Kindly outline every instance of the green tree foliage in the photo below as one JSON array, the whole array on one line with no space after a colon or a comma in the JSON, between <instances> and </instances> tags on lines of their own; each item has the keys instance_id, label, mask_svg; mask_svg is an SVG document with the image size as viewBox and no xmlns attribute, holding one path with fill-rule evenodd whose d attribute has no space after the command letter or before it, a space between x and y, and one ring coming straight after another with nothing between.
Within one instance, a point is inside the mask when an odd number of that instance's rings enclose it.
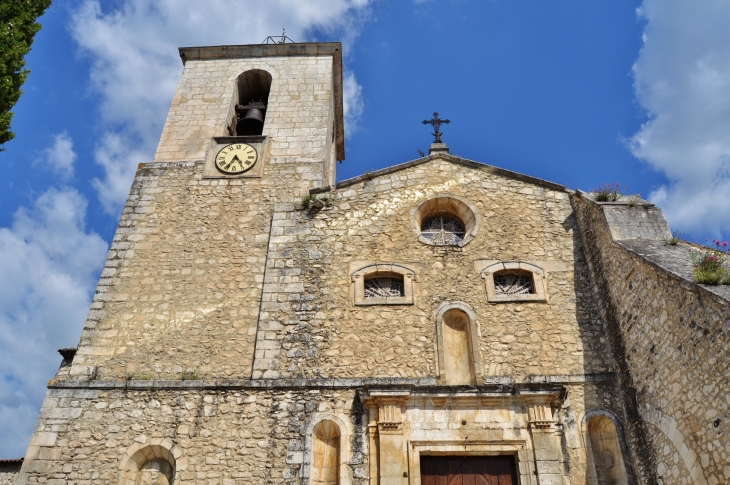
<instances>
[{"instance_id":1,"label":"green tree foliage","mask_svg":"<svg viewBox=\"0 0 730 485\"><path fill-rule=\"evenodd\" d=\"M24 58L29 50L35 34L40 30L41 25L35 21L50 6L51 0L0 0L0 147L5 143L13 138L14 134L10 130L10 125L13 114L10 110L17 102L22 92L20 88L30 71L24 68L25 64Z\"/></svg>"}]
</instances>

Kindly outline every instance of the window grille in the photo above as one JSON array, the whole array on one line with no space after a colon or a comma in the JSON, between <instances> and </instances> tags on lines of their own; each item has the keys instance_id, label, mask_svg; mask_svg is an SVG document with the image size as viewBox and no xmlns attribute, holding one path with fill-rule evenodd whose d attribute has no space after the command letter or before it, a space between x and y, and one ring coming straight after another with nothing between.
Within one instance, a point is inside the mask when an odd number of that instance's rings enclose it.
<instances>
[{"instance_id":1,"label":"window grille","mask_svg":"<svg viewBox=\"0 0 730 485\"><path fill-rule=\"evenodd\" d=\"M495 274L494 279L495 293L498 295L510 295L535 294L535 290L532 276L530 275L511 273L505 274Z\"/></svg>"},{"instance_id":2,"label":"window grille","mask_svg":"<svg viewBox=\"0 0 730 485\"><path fill-rule=\"evenodd\" d=\"M386 277L375 277L364 280L364 298L401 298L405 296L404 282L402 278Z\"/></svg>"},{"instance_id":3,"label":"window grille","mask_svg":"<svg viewBox=\"0 0 730 485\"><path fill-rule=\"evenodd\" d=\"M422 236L430 240L436 245L456 245L463 241L465 234L465 230L463 224L455 218L447 216L436 216L427 219L422 223L421 230Z\"/></svg>"}]
</instances>

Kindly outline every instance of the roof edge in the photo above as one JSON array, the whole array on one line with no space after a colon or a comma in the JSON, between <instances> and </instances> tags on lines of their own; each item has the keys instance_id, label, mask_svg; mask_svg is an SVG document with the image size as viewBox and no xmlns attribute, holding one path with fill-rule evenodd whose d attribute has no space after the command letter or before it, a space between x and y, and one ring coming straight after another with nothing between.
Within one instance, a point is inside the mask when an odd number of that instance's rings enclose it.
<instances>
[{"instance_id":1,"label":"roof edge","mask_svg":"<svg viewBox=\"0 0 730 485\"><path fill-rule=\"evenodd\" d=\"M301 43L234 45L192 47L178 47L179 54L184 66L188 60L234 59L257 57L282 57L305 56L320 56L329 55L333 57L333 71L334 77L333 81L335 98L335 142L337 160L345 160L344 131L344 115L342 69L342 48L340 42L325 42L323 43Z\"/></svg>"},{"instance_id":2,"label":"roof edge","mask_svg":"<svg viewBox=\"0 0 730 485\"><path fill-rule=\"evenodd\" d=\"M518 180L543 187L552 190L563 192L569 192L565 186L534 177L491 165L478 162L449 154L441 153L437 153L375 171L366 173L359 176L344 180L336 184L336 189L348 187L375 178L393 173L423 164L436 159L442 159L454 163L485 171L491 173Z\"/></svg>"}]
</instances>

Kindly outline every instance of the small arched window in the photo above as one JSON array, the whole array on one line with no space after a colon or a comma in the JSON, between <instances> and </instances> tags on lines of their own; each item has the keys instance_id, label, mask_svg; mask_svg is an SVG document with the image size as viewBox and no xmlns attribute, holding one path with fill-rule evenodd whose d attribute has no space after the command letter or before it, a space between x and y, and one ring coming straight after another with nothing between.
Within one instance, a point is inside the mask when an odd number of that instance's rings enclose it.
<instances>
[{"instance_id":1,"label":"small arched window","mask_svg":"<svg viewBox=\"0 0 730 485\"><path fill-rule=\"evenodd\" d=\"M176 458L180 456L180 450L170 442L171 449L159 444L142 446L136 445L128 450L127 455L120 464L121 477L120 484L125 485L174 485L176 471L185 470L183 465L178 470Z\"/></svg>"},{"instance_id":2,"label":"small arched window","mask_svg":"<svg viewBox=\"0 0 730 485\"><path fill-rule=\"evenodd\" d=\"M477 234L480 218L470 203L463 199L447 194L436 194L412 209L411 214L412 225L422 243L435 246L456 246L463 247Z\"/></svg>"},{"instance_id":3,"label":"small arched window","mask_svg":"<svg viewBox=\"0 0 730 485\"><path fill-rule=\"evenodd\" d=\"M334 422L327 420L322 420L313 428L312 455L312 462L310 476L310 483L318 485L338 485L340 473L339 465L340 463L340 447L341 435L338 427Z\"/></svg>"},{"instance_id":4,"label":"small arched window","mask_svg":"<svg viewBox=\"0 0 730 485\"><path fill-rule=\"evenodd\" d=\"M352 274L354 301L355 305L390 305L413 304L413 284L415 277L415 272L407 267L397 264L387 264L373 263L360 268Z\"/></svg>"},{"instance_id":5,"label":"small arched window","mask_svg":"<svg viewBox=\"0 0 730 485\"><path fill-rule=\"evenodd\" d=\"M491 264L482 270L481 275L485 282L487 299L490 303L511 302L547 301L545 285L545 272L539 267L534 264L516 261L505 261Z\"/></svg>"}]
</instances>

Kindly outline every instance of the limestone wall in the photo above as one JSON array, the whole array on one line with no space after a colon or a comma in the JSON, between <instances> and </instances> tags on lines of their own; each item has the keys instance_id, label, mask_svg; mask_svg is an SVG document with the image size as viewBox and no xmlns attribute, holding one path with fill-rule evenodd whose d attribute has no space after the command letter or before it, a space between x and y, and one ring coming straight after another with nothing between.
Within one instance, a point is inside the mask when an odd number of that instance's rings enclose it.
<instances>
[{"instance_id":1,"label":"limestone wall","mask_svg":"<svg viewBox=\"0 0 730 485\"><path fill-rule=\"evenodd\" d=\"M319 417L334 415L350 430L343 452L348 453L349 473L354 484L364 484L367 467L367 455L363 453L363 428L354 417L350 421L354 392L322 389L220 391L196 389L169 391L154 391L75 389L50 389L44 402L36 432L28 449L20 483L119 483L124 460L132 450L151 445L171 450L175 459L176 483L297 483L304 456L307 426Z\"/></svg>"},{"instance_id":2,"label":"limestone wall","mask_svg":"<svg viewBox=\"0 0 730 485\"><path fill-rule=\"evenodd\" d=\"M280 159L295 157L298 163L321 162L330 158L327 142L331 137L333 118L333 56L313 56L252 57L243 59L193 59L186 62L173 99L154 159L156 161L177 162L203 159L210 140L213 136L227 136L234 105L237 100L237 78L243 72L252 69L263 69L273 75L263 134L272 138L271 156Z\"/></svg>"},{"instance_id":3,"label":"limestone wall","mask_svg":"<svg viewBox=\"0 0 730 485\"><path fill-rule=\"evenodd\" d=\"M278 207L273 221L257 342L253 377L439 376L435 310L447 302L462 302L475 313L481 376L508 376L520 380L532 374L575 374L607 372L611 367L603 352L602 327L583 254L582 246L567 194L558 186L545 187L495 173L486 166L433 157L425 163L350 184L320 196L333 197L333 204L320 210L302 210L301 206ZM481 220L477 235L462 248L430 246L422 243L411 221L413 209L424 200L438 194L449 194L472 203ZM536 262L547 270L547 302L488 303L484 280L479 269L494 261L515 260ZM414 305L355 306L352 273L368 263L399 263L415 271Z\"/></svg>"},{"instance_id":4,"label":"limestone wall","mask_svg":"<svg viewBox=\"0 0 730 485\"><path fill-rule=\"evenodd\" d=\"M600 206L579 196L573 199L598 293L603 294L608 336L616 359L626 405L629 434L635 452L645 465L641 473L646 483L682 484L687 483L724 484L730 480L730 443L726 429L730 420L729 367L730 298L723 297L723 288L706 288L691 281L691 266L686 245L667 247L657 238L669 232L666 226L634 233L634 239L624 239L627 232L608 225L607 220L623 226L639 226L641 221L654 221L655 226L665 224L653 214L657 209L641 206L621 208L621 217L629 223L618 222L614 213L607 219L605 211L616 212L611 206Z\"/></svg>"},{"instance_id":5,"label":"limestone wall","mask_svg":"<svg viewBox=\"0 0 730 485\"><path fill-rule=\"evenodd\" d=\"M184 371L202 377L249 377L250 373L271 218L280 197L290 202L297 199L317 181L321 182L322 164L295 164L268 158L265 162L263 178L231 179L202 179L203 162L186 162L142 165L138 171L105 264L71 369L71 375L82 376L97 365L103 378L179 378Z\"/></svg>"},{"instance_id":6,"label":"limestone wall","mask_svg":"<svg viewBox=\"0 0 730 485\"><path fill-rule=\"evenodd\" d=\"M2 460L0 460L0 485L16 485L19 475L20 468L20 464L12 464L2 463Z\"/></svg>"},{"instance_id":7,"label":"limestone wall","mask_svg":"<svg viewBox=\"0 0 730 485\"><path fill-rule=\"evenodd\" d=\"M280 202L288 207L313 188L332 182L335 151L331 143L336 115L333 55L283 55L279 57L251 57L244 59L188 59L169 112L155 158L161 162L142 165L137 173L106 261L70 374L125 379L192 377L240 378L250 376L271 219ZM260 178L203 178L203 160L214 136L228 135L226 128L236 100L236 79L244 70L266 69L273 77L264 131L269 149L260 155L259 164L263 165Z\"/></svg>"},{"instance_id":8,"label":"limestone wall","mask_svg":"<svg viewBox=\"0 0 730 485\"><path fill-rule=\"evenodd\" d=\"M170 451L175 471L175 483L264 483L303 484L310 475L312 462L312 430L323 419L337 424L341 438L342 485L373 483L386 474L383 467L395 465L398 478L406 471L412 479L403 483L418 483L417 453L459 451L466 446L471 452L516 454L522 485L544 483L585 482L586 464L582 420L587 411L596 409L616 413L614 381L521 385L517 393L508 387L492 386L450 393L432 385L384 380L363 383L340 381L319 382L304 380L214 383L157 381L153 383L100 381L53 386L48 392L23 465L20 483L44 483L53 480L93 484L122 483L134 453L151 449ZM403 398L393 424L379 416L378 406L388 406L396 395ZM535 424L534 406L546 406L546 423ZM404 438L403 448L388 449L394 432ZM398 425L378 432L379 424ZM568 400L558 396L567 389Z\"/></svg>"}]
</instances>

